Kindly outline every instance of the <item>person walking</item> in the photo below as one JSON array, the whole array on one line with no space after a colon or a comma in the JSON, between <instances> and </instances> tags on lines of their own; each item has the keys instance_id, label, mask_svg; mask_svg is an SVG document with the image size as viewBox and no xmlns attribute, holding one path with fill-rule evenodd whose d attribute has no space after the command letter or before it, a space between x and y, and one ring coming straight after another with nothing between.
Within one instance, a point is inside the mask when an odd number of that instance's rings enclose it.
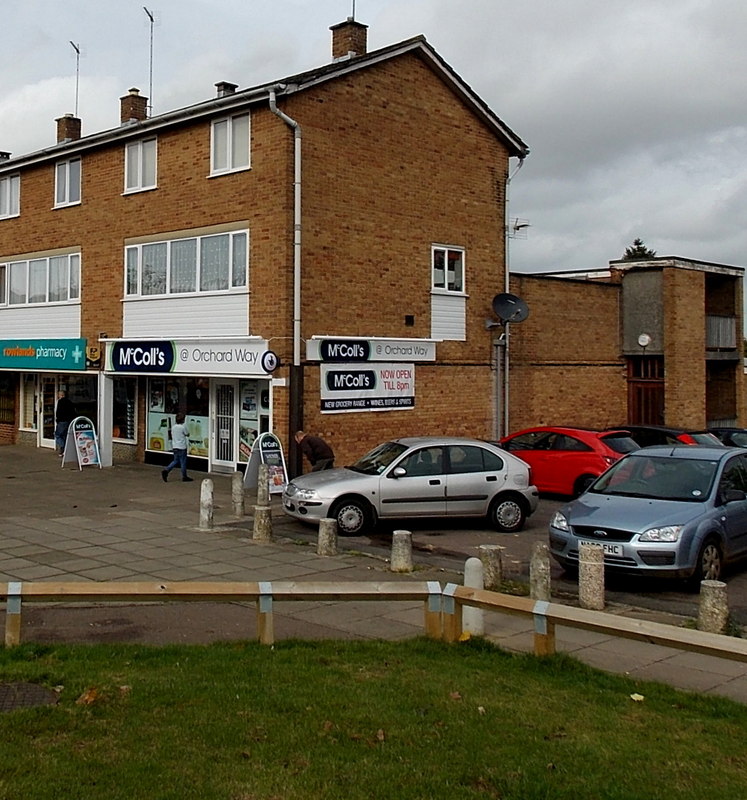
<instances>
[{"instance_id":1,"label":"person walking","mask_svg":"<svg viewBox=\"0 0 747 800\"><path fill-rule=\"evenodd\" d=\"M58 398L55 409L55 441L56 451L60 456L64 455L66 440L69 427L72 421L76 416L76 410L74 405L68 397L65 390L58 391Z\"/></svg>"},{"instance_id":2,"label":"person walking","mask_svg":"<svg viewBox=\"0 0 747 800\"><path fill-rule=\"evenodd\" d=\"M189 434L188 427L184 424L185 416L182 412L176 414L176 421L171 429L171 433L173 456L173 460L161 473L163 481L167 483L169 472L177 466L181 467L182 481L189 482L194 480L187 475L187 457Z\"/></svg>"},{"instance_id":3,"label":"person walking","mask_svg":"<svg viewBox=\"0 0 747 800\"><path fill-rule=\"evenodd\" d=\"M319 471L334 468L334 453L329 444L320 437L308 434L301 430L295 433L295 440L300 446L302 451L309 461L312 467L312 471Z\"/></svg>"}]
</instances>

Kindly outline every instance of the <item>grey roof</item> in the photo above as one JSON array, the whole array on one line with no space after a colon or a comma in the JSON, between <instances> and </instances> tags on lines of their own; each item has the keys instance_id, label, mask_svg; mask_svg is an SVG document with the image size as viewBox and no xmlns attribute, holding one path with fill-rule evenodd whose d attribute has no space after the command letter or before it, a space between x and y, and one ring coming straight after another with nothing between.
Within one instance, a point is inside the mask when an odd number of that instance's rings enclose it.
<instances>
[{"instance_id":1,"label":"grey roof","mask_svg":"<svg viewBox=\"0 0 747 800\"><path fill-rule=\"evenodd\" d=\"M509 155L523 159L529 154L529 148L488 106L472 89L436 52L421 35L365 54L336 60L323 66L250 88L151 117L145 120L131 122L74 140L55 144L38 151L12 158L0 164L0 174L16 170L21 167L98 147L113 140L133 138L190 119L210 116L254 103L265 101L272 90L278 98L307 90L319 84L400 56L411 53L421 58L450 88L492 131L508 147Z\"/></svg>"}]
</instances>

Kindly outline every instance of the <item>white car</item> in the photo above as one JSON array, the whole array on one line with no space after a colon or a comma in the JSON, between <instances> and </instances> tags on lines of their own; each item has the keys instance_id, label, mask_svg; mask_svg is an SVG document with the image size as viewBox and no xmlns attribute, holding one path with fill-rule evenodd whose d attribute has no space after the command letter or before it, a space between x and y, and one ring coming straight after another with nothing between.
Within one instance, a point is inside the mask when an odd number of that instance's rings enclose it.
<instances>
[{"instance_id":1,"label":"white car","mask_svg":"<svg viewBox=\"0 0 747 800\"><path fill-rule=\"evenodd\" d=\"M283 508L286 513L300 520L316 522L323 518L335 518L339 534L356 535L372 529L379 518L386 519L421 517L485 517L498 531L513 532L521 530L527 517L538 507L538 491L532 483L529 467L517 457L488 442L464 438L418 437L397 439L380 444L351 466L309 473L295 478L286 485L283 495Z\"/></svg>"}]
</instances>

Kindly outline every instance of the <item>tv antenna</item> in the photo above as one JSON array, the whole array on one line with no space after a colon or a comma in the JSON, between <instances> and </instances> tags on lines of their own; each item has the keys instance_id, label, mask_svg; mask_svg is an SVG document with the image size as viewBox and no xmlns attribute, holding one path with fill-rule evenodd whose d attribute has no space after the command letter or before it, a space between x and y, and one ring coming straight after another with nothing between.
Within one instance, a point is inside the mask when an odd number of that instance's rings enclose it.
<instances>
[{"instance_id":1,"label":"tv antenna","mask_svg":"<svg viewBox=\"0 0 747 800\"><path fill-rule=\"evenodd\" d=\"M352 10L351 19L354 20L355 20L355 7L356 5L355 0L352 0Z\"/></svg>"},{"instance_id":2,"label":"tv antenna","mask_svg":"<svg viewBox=\"0 0 747 800\"><path fill-rule=\"evenodd\" d=\"M154 25L155 19L153 14L147 7L143 6L143 10L144 10L149 19L150 36L149 47L149 85L148 102L149 116L152 116L153 110L153 106L152 102L153 98L153 51Z\"/></svg>"},{"instance_id":3,"label":"tv antenna","mask_svg":"<svg viewBox=\"0 0 747 800\"><path fill-rule=\"evenodd\" d=\"M77 119L78 115L79 84L80 64L80 46L72 41L69 41L70 44L74 50L76 55L76 70L75 93L74 115Z\"/></svg>"},{"instance_id":4,"label":"tv antenna","mask_svg":"<svg viewBox=\"0 0 747 800\"><path fill-rule=\"evenodd\" d=\"M510 222L507 234L510 238L523 239L527 239L527 229L532 226L527 219L514 218Z\"/></svg>"}]
</instances>

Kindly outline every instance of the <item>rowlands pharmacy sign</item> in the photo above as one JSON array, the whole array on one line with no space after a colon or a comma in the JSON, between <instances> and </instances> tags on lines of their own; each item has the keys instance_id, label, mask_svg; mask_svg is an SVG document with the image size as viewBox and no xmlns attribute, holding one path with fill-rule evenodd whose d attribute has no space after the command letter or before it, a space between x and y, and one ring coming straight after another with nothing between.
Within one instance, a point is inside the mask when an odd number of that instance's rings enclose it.
<instances>
[{"instance_id":1,"label":"rowlands pharmacy sign","mask_svg":"<svg viewBox=\"0 0 747 800\"><path fill-rule=\"evenodd\" d=\"M86 339L37 339L23 340L16 339L12 340L0 340L0 369L31 370L54 370L63 371L84 370L86 366L85 359Z\"/></svg>"}]
</instances>

